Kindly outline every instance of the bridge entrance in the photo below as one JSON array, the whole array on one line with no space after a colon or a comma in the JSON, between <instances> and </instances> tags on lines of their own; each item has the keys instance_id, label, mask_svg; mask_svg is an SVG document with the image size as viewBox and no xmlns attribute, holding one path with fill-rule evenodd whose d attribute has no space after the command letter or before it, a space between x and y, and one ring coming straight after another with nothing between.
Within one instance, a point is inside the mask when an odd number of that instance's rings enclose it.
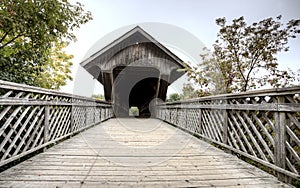
<instances>
[{"instance_id":1,"label":"bridge entrance","mask_svg":"<svg viewBox=\"0 0 300 188\"><path fill-rule=\"evenodd\" d=\"M115 108L115 112L118 117L127 117L129 114L129 109L132 107L137 107L139 110L139 117L151 117L150 108L150 104L153 99L158 98L158 94L157 89L159 86L159 77L160 73L157 69L149 67L127 67L121 66L117 67L113 70L114 81L113 88Z\"/></svg>"},{"instance_id":2,"label":"bridge entrance","mask_svg":"<svg viewBox=\"0 0 300 188\"><path fill-rule=\"evenodd\" d=\"M137 26L109 44L85 60L81 64L93 77L103 84L104 88L105 100L111 102L113 105L114 113L116 117L129 117L129 109L132 107L137 107L139 111L139 117L151 117L151 101L159 99L165 102L168 86L184 74L185 73L176 70L188 67L185 63L141 28Z\"/></svg>"}]
</instances>

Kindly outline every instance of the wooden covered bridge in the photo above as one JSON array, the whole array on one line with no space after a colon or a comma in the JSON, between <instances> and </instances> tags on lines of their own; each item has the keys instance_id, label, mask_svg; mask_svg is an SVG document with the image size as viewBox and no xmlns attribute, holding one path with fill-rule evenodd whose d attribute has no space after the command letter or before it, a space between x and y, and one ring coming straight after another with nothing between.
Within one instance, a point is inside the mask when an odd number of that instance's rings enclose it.
<instances>
[{"instance_id":1,"label":"wooden covered bridge","mask_svg":"<svg viewBox=\"0 0 300 188\"><path fill-rule=\"evenodd\" d=\"M182 61L142 29L137 26L83 62L82 66L104 85L106 101L102 101L8 82L0 81L0 187L137 187L290 187L290 183L299 184L300 160L300 87L267 90L236 94L220 95L170 103L165 103L167 87L184 73L178 71L186 66ZM141 118L129 117L129 109L133 106L139 107Z\"/></svg>"}]
</instances>

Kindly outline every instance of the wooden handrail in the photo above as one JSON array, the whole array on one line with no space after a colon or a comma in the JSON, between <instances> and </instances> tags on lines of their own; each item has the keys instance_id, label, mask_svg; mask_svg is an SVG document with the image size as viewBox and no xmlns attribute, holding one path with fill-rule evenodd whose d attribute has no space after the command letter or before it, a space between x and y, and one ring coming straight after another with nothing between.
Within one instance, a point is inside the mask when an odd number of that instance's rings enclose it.
<instances>
[{"instance_id":1,"label":"wooden handrail","mask_svg":"<svg viewBox=\"0 0 300 188\"><path fill-rule=\"evenodd\" d=\"M289 88L272 89L246 92L238 94L229 94L205 97L181 101L162 103L157 105L156 113L156 117L170 123L196 135L246 157L256 162L261 165L275 170L279 179L285 181L290 181L294 179L300 180L300 96L300 87L293 87Z\"/></svg>"},{"instance_id":2,"label":"wooden handrail","mask_svg":"<svg viewBox=\"0 0 300 188\"><path fill-rule=\"evenodd\" d=\"M4 165L50 145L69 136L71 136L105 120L113 116L112 105L107 102L85 97L39 88L0 80L0 163L0 167Z\"/></svg>"}]
</instances>

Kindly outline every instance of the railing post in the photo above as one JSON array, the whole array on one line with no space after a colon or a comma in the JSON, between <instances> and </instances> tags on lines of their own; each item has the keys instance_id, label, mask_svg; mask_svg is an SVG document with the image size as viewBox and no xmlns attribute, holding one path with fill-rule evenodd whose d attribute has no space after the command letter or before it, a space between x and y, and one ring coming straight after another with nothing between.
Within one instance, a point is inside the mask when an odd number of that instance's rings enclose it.
<instances>
[{"instance_id":1,"label":"railing post","mask_svg":"<svg viewBox=\"0 0 300 188\"><path fill-rule=\"evenodd\" d=\"M103 111L102 113L103 107L102 108L101 106L100 111L99 117L100 115L99 119L100 117L99 121L102 122L102 117L103 119L102 115Z\"/></svg>"},{"instance_id":2,"label":"railing post","mask_svg":"<svg viewBox=\"0 0 300 188\"><path fill-rule=\"evenodd\" d=\"M85 129L88 125L88 107L86 104L85 109Z\"/></svg>"},{"instance_id":3,"label":"railing post","mask_svg":"<svg viewBox=\"0 0 300 188\"><path fill-rule=\"evenodd\" d=\"M185 113L184 116L185 128L188 129L188 128L187 125L188 127L188 123L187 120L188 122L187 117L187 108L185 108L184 113Z\"/></svg>"},{"instance_id":4,"label":"railing post","mask_svg":"<svg viewBox=\"0 0 300 188\"><path fill-rule=\"evenodd\" d=\"M96 122L96 104L95 102L95 107L93 109L93 113L94 111L93 116L93 123L95 126Z\"/></svg>"},{"instance_id":5,"label":"railing post","mask_svg":"<svg viewBox=\"0 0 300 188\"><path fill-rule=\"evenodd\" d=\"M49 128L50 112L50 106L48 105L45 106L44 117L44 143L47 143L49 140ZM45 151L45 148L44 149Z\"/></svg>"},{"instance_id":6,"label":"railing post","mask_svg":"<svg viewBox=\"0 0 300 188\"><path fill-rule=\"evenodd\" d=\"M172 109L170 107L168 114L169 112L169 123L173 122L172 121Z\"/></svg>"},{"instance_id":7,"label":"railing post","mask_svg":"<svg viewBox=\"0 0 300 188\"><path fill-rule=\"evenodd\" d=\"M201 108L197 109L199 110L199 117L198 122L199 122L197 131L201 136L202 130L202 109Z\"/></svg>"},{"instance_id":8,"label":"railing post","mask_svg":"<svg viewBox=\"0 0 300 188\"><path fill-rule=\"evenodd\" d=\"M275 164L279 167L283 169L287 168L286 167L286 149L285 145L286 139L286 113L281 111L279 110L281 109L277 109L277 112L274 113L275 127L275 136L274 140L275 144L274 150ZM277 105L278 105L285 102L285 98L282 96L278 96L278 101ZM278 175L278 179L282 181L286 181L285 177L287 177L284 175L279 173Z\"/></svg>"},{"instance_id":9,"label":"railing post","mask_svg":"<svg viewBox=\"0 0 300 188\"><path fill-rule=\"evenodd\" d=\"M222 140L224 144L227 144L228 138L228 113L226 108L227 102L227 100L225 99L222 101L224 106L223 113L223 136Z\"/></svg>"},{"instance_id":10,"label":"railing post","mask_svg":"<svg viewBox=\"0 0 300 188\"><path fill-rule=\"evenodd\" d=\"M179 120L178 119L178 108L176 108L176 110L175 114L176 112L175 117L175 123L173 124L178 125Z\"/></svg>"},{"instance_id":11,"label":"railing post","mask_svg":"<svg viewBox=\"0 0 300 188\"><path fill-rule=\"evenodd\" d=\"M71 111L70 122L71 120L70 125L70 133L73 133L74 129L74 122L75 124L74 119L74 104L72 99Z\"/></svg>"}]
</instances>

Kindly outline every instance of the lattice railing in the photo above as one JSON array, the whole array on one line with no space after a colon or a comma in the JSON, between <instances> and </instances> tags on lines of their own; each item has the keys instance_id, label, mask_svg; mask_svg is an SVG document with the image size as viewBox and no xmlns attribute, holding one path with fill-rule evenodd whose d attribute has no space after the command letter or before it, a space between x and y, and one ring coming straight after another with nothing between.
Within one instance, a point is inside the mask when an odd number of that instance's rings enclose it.
<instances>
[{"instance_id":1,"label":"lattice railing","mask_svg":"<svg viewBox=\"0 0 300 188\"><path fill-rule=\"evenodd\" d=\"M58 141L81 131L113 116L111 104L105 102L58 92L2 81L0 81L0 167L10 162L20 158L26 155Z\"/></svg>"},{"instance_id":2,"label":"lattice railing","mask_svg":"<svg viewBox=\"0 0 300 188\"><path fill-rule=\"evenodd\" d=\"M220 145L235 152L276 171L278 176L282 180L288 181L292 178L299 180L300 164L300 87L295 87L291 88L277 89L266 90L236 94L221 95L171 103L164 103L157 106L157 117L161 119L184 129L209 141Z\"/></svg>"}]
</instances>

